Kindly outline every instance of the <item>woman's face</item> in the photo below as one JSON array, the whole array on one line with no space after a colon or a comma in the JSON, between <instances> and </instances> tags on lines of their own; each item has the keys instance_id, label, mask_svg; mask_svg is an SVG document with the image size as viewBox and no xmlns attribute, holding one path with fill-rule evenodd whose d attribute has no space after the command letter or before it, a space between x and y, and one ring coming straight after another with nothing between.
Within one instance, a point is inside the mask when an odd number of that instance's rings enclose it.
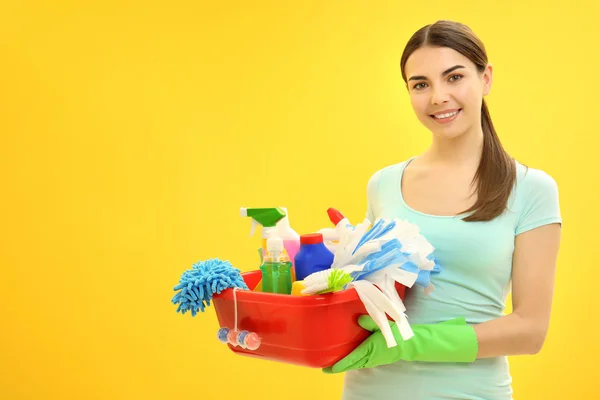
<instances>
[{"instance_id":1,"label":"woman's face","mask_svg":"<svg viewBox=\"0 0 600 400\"><path fill-rule=\"evenodd\" d=\"M488 95L491 85L492 66L488 65L483 73L478 72L475 65L466 57L451 48L426 46L418 49L408 58L405 67L406 78L412 106L418 119L435 135L450 139L470 131L474 128L481 129L481 110L483 96Z\"/></svg>"}]
</instances>

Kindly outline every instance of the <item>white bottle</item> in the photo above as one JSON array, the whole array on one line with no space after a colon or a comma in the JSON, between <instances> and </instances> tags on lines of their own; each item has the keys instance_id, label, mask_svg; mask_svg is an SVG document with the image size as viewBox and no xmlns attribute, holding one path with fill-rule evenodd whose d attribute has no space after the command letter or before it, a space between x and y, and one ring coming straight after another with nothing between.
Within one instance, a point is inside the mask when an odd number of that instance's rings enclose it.
<instances>
[{"instance_id":1,"label":"white bottle","mask_svg":"<svg viewBox=\"0 0 600 400\"><path fill-rule=\"evenodd\" d=\"M339 235L341 236L343 230L354 230L354 226L350 224L349 220L340 212L333 208L329 208L327 211L331 222L335 225L335 228Z\"/></svg>"},{"instance_id":2,"label":"white bottle","mask_svg":"<svg viewBox=\"0 0 600 400\"><path fill-rule=\"evenodd\" d=\"M295 267L295 257L299 250L300 246L300 235L296 231L291 228L289 220L289 215L286 207L282 207L278 207L285 212L285 217L276 224L277 234L283 241L284 246L290 261L291 261L293 267Z\"/></svg>"},{"instance_id":3,"label":"white bottle","mask_svg":"<svg viewBox=\"0 0 600 400\"><path fill-rule=\"evenodd\" d=\"M324 228L316 232L323 234L323 237L325 246L335 255L339 241L344 230L354 230L354 226L350 224L349 220L340 212L333 208L329 208L327 211L330 220L335 226L335 228Z\"/></svg>"}]
</instances>

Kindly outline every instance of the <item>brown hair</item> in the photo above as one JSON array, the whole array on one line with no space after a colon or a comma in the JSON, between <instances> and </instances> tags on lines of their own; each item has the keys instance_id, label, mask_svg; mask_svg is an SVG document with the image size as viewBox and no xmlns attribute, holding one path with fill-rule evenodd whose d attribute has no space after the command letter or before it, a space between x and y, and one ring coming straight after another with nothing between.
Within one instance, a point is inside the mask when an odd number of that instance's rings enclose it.
<instances>
[{"instance_id":1,"label":"brown hair","mask_svg":"<svg viewBox=\"0 0 600 400\"><path fill-rule=\"evenodd\" d=\"M474 212L462 219L466 221L490 221L504 212L516 178L516 166L514 161L503 148L492 122L485 100L483 100L481 111L481 120L484 137L481 160L473 180L477 185L477 200L465 213ZM401 69L403 78L406 83L405 65L410 55L419 48L424 46L447 47L453 49L469 59L474 63L479 72L483 72L488 64L488 60L485 48L482 42L466 25L456 22L443 20L423 27L415 32L408 42L401 57Z\"/></svg>"}]
</instances>

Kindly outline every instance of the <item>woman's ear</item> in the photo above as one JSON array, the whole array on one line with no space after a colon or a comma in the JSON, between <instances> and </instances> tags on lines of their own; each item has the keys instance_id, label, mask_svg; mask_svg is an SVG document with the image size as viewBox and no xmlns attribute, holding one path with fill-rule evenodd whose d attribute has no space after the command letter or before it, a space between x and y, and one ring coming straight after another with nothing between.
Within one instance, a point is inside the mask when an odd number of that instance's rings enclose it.
<instances>
[{"instance_id":1,"label":"woman's ear","mask_svg":"<svg viewBox=\"0 0 600 400\"><path fill-rule=\"evenodd\" d=\"M484 96L488 95L491 89L492 83L492 75L493 69L492 65L488 63L488 64L485 69L482 76L483 88L483 96Z\"/></svg>"}]
</instances>

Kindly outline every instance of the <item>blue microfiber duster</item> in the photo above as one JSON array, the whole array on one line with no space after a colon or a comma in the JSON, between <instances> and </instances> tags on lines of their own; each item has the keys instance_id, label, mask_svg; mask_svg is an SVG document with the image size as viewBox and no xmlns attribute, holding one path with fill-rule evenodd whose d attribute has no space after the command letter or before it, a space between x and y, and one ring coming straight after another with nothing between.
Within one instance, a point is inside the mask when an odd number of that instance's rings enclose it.
<instances>
[{"instance_id":1,"label":"blue microfiber duster","mask_svg":"<svg viewBox=\"0 0 600 400\"><path fill-rule=\"evenodd\" d=\"M233 267L229 261L223 261L215 258L204 261L200 261L193 265L193 268L184 272L181 276L180 283L174 287L175 291L179 291L172 299L172 304L179 304L176 311L184 314L189 310L194 317L199 311L204 312L205 307L210 306L210 302L214 293L220 294L225 289L238 287L247 290L249 290L241 275L240 270Z\"/></svg>"}]
</instances>

